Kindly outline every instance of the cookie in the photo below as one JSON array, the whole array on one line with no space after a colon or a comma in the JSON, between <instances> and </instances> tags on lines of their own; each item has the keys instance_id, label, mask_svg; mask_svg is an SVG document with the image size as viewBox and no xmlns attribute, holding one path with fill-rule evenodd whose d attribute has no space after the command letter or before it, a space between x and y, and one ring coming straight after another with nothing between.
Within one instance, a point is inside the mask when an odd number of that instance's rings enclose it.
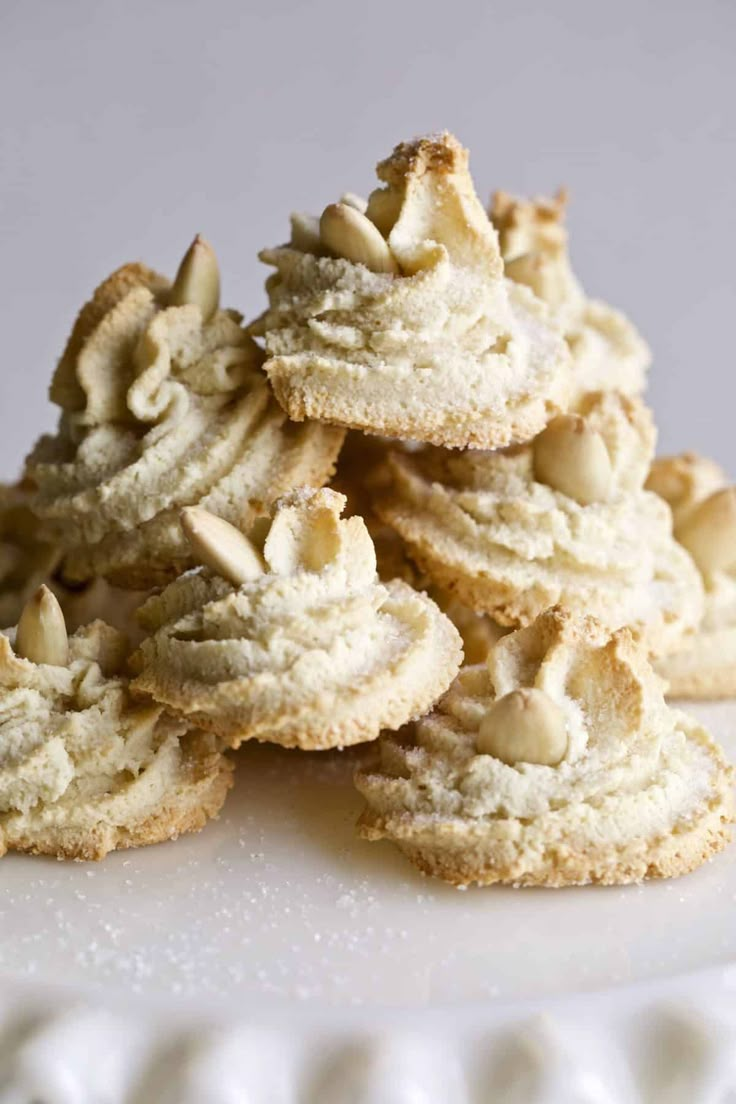
<instances>
[{"instance_id":1,"label":"cookie","mask_svg":"<svg viewBox=\"0 0 736 1104\"><path fill-rule=\"evenodd\" d=\"M149 634L132 658L135 687L233 746L250 739L315 750L348 745L376 738L383 727L396 728L429 708L451 683L461 663L461 641L455 628L428 597L398 579L385 585L378 580L373 544L361 518L339 519L346 499L332 490L301 489L278 501L270 521L254 530L252 539L203 511L185 513L184 524L205 567L182 577L144 605L138 616Z\"/></svg>"},{"instance_id":2,"label":"cookie","mask_svg":"<svg viewBox=\"0 0 736 1104\"><path fill-rule=\"evenodd\" d=\"M731 769L718 746L696 721L664 703L661 680L655 675L642 648L625 628L612 634L593 621L556 608L496 643L486 666L465 667L434 712L415 726L414 732L382 738L375 763L359 771L355 781L367 804L358 826L364 839L391 839L419 869L456 885L501 883L538 886L630 883L653 877L676 877L694 869L727 845L734 813Z\"/></svg>"},{"instance_id":3,"label":"cookie","mask_svg":"<svg viewBox=\"0 0 736 1104\"><path fill-rule=\"evenodd\" d=\"M173 284L141 265L125 265L105 281L82 310L54 376L50 394L62 411L56 435L42 437L27 461L26 474L35 489L31 504L49 538L63 550L67 579L82 582L99 575L126 588L146 589L170 580L191 565L190 552L177 519L182 506L198 504L234 522L249 524L274 498L301 480L321 484L330 477L343 435L339 429L309 423L291 426L273 397L261 367L262 354L242 328L239 314L219 308L219 272L213 251L198 237L185 257Z\"/></svg>"},{"instance_id":4,"label":"cookie","mask_svg":"<svg viewBox=\"0 0 736 1104\"><path fill-rule=\"evenodd\" d=\"M466 152L447 132L401 144L376 169L382 183L365 204L351 196L326 208L320 219L293 216L291 243L261 252L261 260L277 269L267 282L269 309L248 329L264 339L267 355L265 367L277 398L293 420L311 418L372 433L447 446L493 448L535 435L554 413L566 407L571 384L570 357L564 341L548 320L548 308L526 288L505 279L496 235L473 188Z\"/></svg>"},{"instance_id":5,"label":"cookie","mask_svg":"<svg viewBox=\"0 0 736 1104\"><path fill-rule=\"evenodd\" d=\"M112 850L157 843L200 828L220 810L231 782L232 767L212 738L167 715L161 706L132 698L123 673L126 644L116 631L98 621L67 638L61 609L50 590L42 586L25 607L12 641L0 633L0 854L13 850L77 859L101 859Z\"/></svg>"},{"instance_id":6,"label":"cookie","mask_svg":"<svg viewBox=\"0 0 736 1104\"><path fill-rule=\"evenodd\" d=\"M736 697L736 488L729 486L725 472L712 461L690 452L677 456L658 458L652 466L647 485L669 503L673 514L675 537L691 555L702 577L705 594L704 614L696 632L682 646L659 662L658 671L668 682L670 696L693 699L714 699Z\"/></svg>"},{"instance_id":7,"label":"cookie","mask_svg":"<svg viewBox=\"0 0 736 1104\"><path fill-rule=\"evenodd\" d=\"M656 495L643 489L655 442L651 415L639 400L608 391L586 395L578 414L561 416L530 443L502 451L453 453L430 448L410 454L393 452L374 506L382 520L393 527L405 541L410 555L436 584L448 590L465 605L511 628L526 625L555 603L594 616L610 630L627 625L658 655L674 649L700 621L703 601L702 581L689 556L673 539L670 510Z\"/></svg>"},{"instance_id":8,"label":"cookie","mask_svg":"<svg viewBox=\"0 0 736 1104\"><path fill-rule=\"evenodd\" d=\"M564 335L572 356L573 389L570 406L576 406L586 392L611 389L628 394L641 394L646 386L646 374L651 362L651 353L646 343L625 315L601 301L589 299L572 270L568 252L568 235L564 224L567 196L563 189L554 199L523 200L500 191L494 195L490 215L499 236L499 243L507 277L529 288L548 305L552 316Z\"/></svg>"}]
</instances>

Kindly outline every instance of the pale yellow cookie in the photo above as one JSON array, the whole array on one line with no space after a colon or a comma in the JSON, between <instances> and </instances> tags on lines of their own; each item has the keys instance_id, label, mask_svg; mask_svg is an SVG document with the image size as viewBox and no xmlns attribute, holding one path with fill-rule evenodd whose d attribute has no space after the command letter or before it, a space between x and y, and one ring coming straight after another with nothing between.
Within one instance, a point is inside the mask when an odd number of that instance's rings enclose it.
<instances>
[{"instance_id":1,"label":"pale yellow cookie","mask_svg":"<svg viewBox=\"0 0 736 1104\"><path fill-rule=\"evenodd\" d=\"M361 518L339 519L346 499L332 490L301 489L278 501L271 520L250 538L201 510L188 513L184 520L194 547L207 567L185 575L147 602L138 615L149 636L131 659L138 676L132 684L196 724L213 731L233 747L249 738L310 749L338 747L376 738L382 728L396 728L425 711L447 688L462 662L461 640L453 625L427 596L396 580L385 585L378 580L373 544Z\"/></svg>"},{"instance_id":2,"label":"pale yellow cookie","mask_svg":"<svg viewBox=\"0 0 736 1104\"><path fill-rule=\"evenodd\" d=\"M734 813L731 769L718 746L696 721L665 705L661 682L626 628L611 634L594 621L557 608L496 643L485 666L465 667L434 712L401 736L387 736L380 742L377 762L357 773L356 784L368 803L358 826L365 839L390 839L423 871L457 885L503 883L544 886L629 883L652 877L675 877L695 868L727 845Z\"/></svg>"},{"instance_id":3,"label":"pale yellow cookie","mask_svg":"<svg viewBox=\"0 0 736 1104\"><path fill-rule=\"evenodd\" d=\"M100 577L81 583L71 583L65 576L63 554L58 546L43 539L40 534L40 523L28 505L31 492L27 486L17 484L12 486L0 485L0 629L15 626L25 604L40 585L45 582L58 598L69 632L99 619L123 633L132 642L137 642L139 631L133 614L149 592L119 589Z\"/></svg>"},{"instance_id":4,"label":"pale yellow cookie","mask_svg":"<svg viewBox=\"0 0 736 1104\"><path fill-rule=\"evenodd\" d=\"M564 222L567 196L563 189L555 199L523 200L499 191L493 196L491 219L499 234L499 243L507 277L528 287L549 306L552 317L564 334L572 355L573 387L571 403L574 407L587 392L610 389L629 394L641 394L646 386L646 374L651 362L651 353L646 343L625 315L601 301L589 299L572 271L568 253L568 237Z\"/></svg>"},{"instance_id":5,"label":"pale yellow cookie","mask_svg":"<svg viewBox=\"0 0 736 1104\"><path fill-rule=\"evenodd\" d=\"M267 282L270 307L249 329L266 340L266 370L279 401L295 421L310 417L372 433L457 447L497 447L535 435L555 412L566 407L571 384L569 352L558 332L548 322L548 308L526 288L505 279L496 235L473 188L466 151L447 133L400 144L376 170L382 183L364 205L353 198L327 206L320 219L294 216L291 243L261 252L261 259L277 269Z\"/></svg>"},{"instance_id":6,"label":"pale yellow cookie","mask_svg":"<svg viewBox=\"0 0 736 1104\"><path fill-rule=\"evenodd\" d=\"M539 613L557 603L599 619L609 630L628 625L656 655L672 650L697 626L702 613L702 582L690 558L673 538L670 511L657 496L643 489L655 442L651 415L638 399L603 391L585 396L578 415L562 416L530 443L502 451L453 453L432 448L410 454L396 452L388 459L385 483L376 500L377 514L402 536L412 557L435 583L447 589L465 605L513 628L530 623Z\"/></svg>"},{"instance_id":7,"label":"pale yellow cookie","mask_svg":"<svg viewBox=\"0 0 736 1104\"><path fill-rule=\"evenodd\" d=\"M0 633L0 855L9 849L76 859L101 859L111 850L157 843L200 828L219 811L231 782L232 766L219 751L213 737L168 716L160 705L132 698L122 671L127 648L119 633L98 621L67 638L62 612L52 593L42 586L25 607L12 641Z\"/></svg>"},{"instance_id":8,"label":"pale yellow cookie","mask_svg":"<svg viewBox=\"0 0 736 1104\"><path fill-rule=\"evenodd\" d=\"M729 486L725 472L713 461L689 452L678 456L658 458L653 464L646 486L668 501L673 514L675 536L692 556L702 576L705 592L704 614L695 635L684 642L682 646L659 662L658 671L668 682L670 696L693 699L714 699L736 697L736 488Z\"/></svg>"},{"instance_id":9,"label":"pale yellow cookie","mask_svg":"<svg viewBox=\"0 0 736 1104\"><path fill-rule=\"evenodd\" d=\"M171 579L192 564L189 549L182 536L177 514L184 505L198 504L235 522L248 524L278 495L303 480L320 485L329 478L343 437L340 430L314 424L291 426L272 394L260 366L263 355L242 328L237 312L219 309L219 275L213 251L198 237L185 257L173 284L141 265L125 265L103 283L80 314L55 374L50 396L63 410L56 435L42 437L27 461L27 474L36 490L31 503L49 538L62 547L67 578L82 581L101 575L125 587L142 590Z\"/></svg>"}]
</instances>

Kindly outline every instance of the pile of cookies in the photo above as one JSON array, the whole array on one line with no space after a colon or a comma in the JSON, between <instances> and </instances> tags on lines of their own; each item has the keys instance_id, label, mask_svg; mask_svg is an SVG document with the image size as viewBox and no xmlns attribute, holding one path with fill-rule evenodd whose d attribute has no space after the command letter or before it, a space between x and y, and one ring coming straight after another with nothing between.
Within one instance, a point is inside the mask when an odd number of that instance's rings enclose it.
<instances>
[{"instance_id":1,"label":"pile of cookies","mask_svg":"<svg viewBox=\"0 0 736 1104\"><path fill-rule=\"evenodd\" d=\"M653 418L641 399L651 354L623 314L587 297L569 266L563 196L526 202L498 192L487 214L474 189L465 149L445 133L399 145L377 168L379 184L366 201L348 192L317 216L292 214L290 242L264 251L268 307L252 324L220 304L220 273L212 247L197 236L171 281L141 264L126 264L102 283L81 310L52 379L51 399L61 409L57 432L41 438L25 461L20 482L0 490L0 743L0 853L9 849L85 859L199 830L225 801L234 768L228 751L251 739L312 751L374 741L355 778L366 805L358 828L366 839L390 838L423 870L456 884L505 882L544 885L615 883L686 873L726 845L733 816L731 769L709 733L664 698L736 696L736 491L716 465L691 454L656 460Z\"/></svg>"}]
</instances>

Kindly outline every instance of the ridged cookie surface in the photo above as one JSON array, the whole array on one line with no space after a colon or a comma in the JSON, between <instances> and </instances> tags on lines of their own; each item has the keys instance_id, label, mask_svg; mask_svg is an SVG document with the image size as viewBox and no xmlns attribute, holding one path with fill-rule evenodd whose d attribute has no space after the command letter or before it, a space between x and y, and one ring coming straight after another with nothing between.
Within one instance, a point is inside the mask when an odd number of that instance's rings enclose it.
<instances>
[{"instance_id":1,"label":"ridged cookie surface","mask_svg":"<svg viewBox=\"0 0 736 1104\"><path fill-rule=\"evenodd\" d=\"M243 550L243 535L213 530L209 545L208 518L202 519L201 536L209 550L208 561L222 570L207 568L186 574L144 605L139 615L144 628L151 633L132 658L138 674L133 685L234 746L249 738L310 749L338 747L376 738L383 727L394 728L423 713L447 689L462 660L461 640L453 625L426 595L397 580L385 585L378 580L373 544L361 518L339 519L346 499L332 490L302 490L280 499L261 539L262 546Z\"/></svg>"},{"instance_id":2,"label":"ridged cookie surface","mask_svg":"<svg viewBox=\"0 0 736 1104\"><path fill-rule=\"evenodd\" d=\"M50 536L63 548L67 575L80 581L100 574L123 586L141 590L171 579L191 564L188 546L182 536L177 514L182 506L200 503L211 511L239 523L248 523L276 497L298 482L323 483L330 475L343 437L338 429L310 424L291 426L273 397L260 365L262 355L242 328L237 313L221 309L185 282L185 302L168 280L139 265L125 265L106 280L80 314L52 382L51 397L63 410L56 435L42 437L27 461L26 473L36 488L32 504Z\"/></svg>"},{"instance_id":3,"label":"ridged cookie surface","mask_svg":"<svg viewBox=\"0 0 736 1104\"><path fill-rule=\"evenodd\" d=\"M592 621L555 609L497 643L486 666L466 667L433 713L416 725L414 736L383 738L376 764L358 773L355 782L368 803L359 825L366 839L391 839L422 870L456 884L580 885L590 883L616 884L687 873L726 846L733 817L732 772L719 748L697 722L665 705L661 683L627 629L610 634Z\"/></svg>"},{"instance_id":4,"label":"ridged cookie surface","mask_svg":"<svg viewBox=\"0 0 736 1104\"><path fill-rule=\"evenodd\" d=\"M454 453L432 448L410 453L395 451L389 458L375 503L379 516L402 536L412 557L432 579L474 610L488 613L503 625L516 627L530 623L541 612L559 602L574 611L591 614L612 630L628 624L656 654L672 650L698 624L702 611L702 583L689 555L673 540L670 510L656 495L642 489L653 453L654 431L649 413L639 400L609 392L588 394L578 414L553 423L535 441L503 451Z\"/></svg>"},{"instance_id":5,"label":"ridged cookie surface","mask_svg":"<svg viewBox=\"0 0 736 1104\"><path fill-rule=\"evenodd\" d=\"M330 205L318 221L301 215L289 245L263 251L260 258L277 269L267 282L270 306L250 330L266 340L266 370L280 403L293 419L313 418L374 433L456 447L498 447L533 436L555 412L566 407L570 385L570 355L559 333L548 322L548 308L527 289L505 280L496 235L473 188L466 152L449 133L402 144L376 169L383 185L372 193L363 212L351 202Z\"/></svg>"},{"instance_id":6,"label":"ridged cookie surface","mask_svg":"<svg viewBox=\"0 0 736 1104\"><path fill-rule=\"evenodd\" d=\"M167 716L161 706L131 699L126 680L119 672L125 653L124 643L116 632L98 621L70 637L69 660L63 667L17 657L8 638L0 634L0 853L13 850L78 859L101 859L111 850L157 843L201 828L221 808L231 781L232 766L216 748L213 738Z\"/></svg>"}]
</instances>

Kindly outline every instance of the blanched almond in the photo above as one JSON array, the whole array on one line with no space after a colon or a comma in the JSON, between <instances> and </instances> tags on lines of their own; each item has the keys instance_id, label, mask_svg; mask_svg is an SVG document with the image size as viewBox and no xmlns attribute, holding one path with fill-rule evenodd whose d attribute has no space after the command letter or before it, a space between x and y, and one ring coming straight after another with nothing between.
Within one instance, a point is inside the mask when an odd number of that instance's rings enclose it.
<instances>
[{"instance_id":1,"label":"blanched almond","mask_svg":"<svg viewBox=\"0 0 736 1104\"><path fill-rule=\"evenodd\" d=\"M342 257L356 264L362 264L372 271L378 273L397 273L398 267L385 240L376 227L364 214L352 207L343 203L329 205L324 211L320 220L320 233L323 246L337 256Z\"/></svg>"},{"instance_id":2,"label":"blanched almond","mask_svg":"<svg viewBox=\"0 0 736 1104\"><path fill-rule=\"evenodd\" d=\"M57 666L67 666L69 658L68 637L63 613L56 596L43 584L26 604L21 614L16 632L15 651L18 656L37 664Z\"/></svg>"},{"instance_id":3,"label":"blanched almond","mask_svg":"<svg viewBox=\"0 0 736 1104\"><path fill-rule=\"evenodd\" d=\"M210 244L198 234L180 264L169 298L170 304L176 306L193 304L199 306L204 322L208 321L218 309L220 297L220 274L216 256Z\"/></svg>"},{"instance_id":4,"label":"blanched almond","mask_svg":"<svg viewBox=\"0 0 736 1104\"><path fill-rule=\"evenodd\" d=\"M562 415L552 420L545 430L536 437L533 443L533 462L535 479L572 498L582 505L605 501L609 495L612 473L610 458L603 438L578 415Z\"/></svg>"},{"instance_id":5,"label":"blanched almond","mask_svg":"<svg viewBox=\"0 0 736 1104\"><path fill-rule=\"evenodd\" d=\"M496 701L482 720L476 743L477 751L482 754L489 754L509 765L524 762L552 766L557 765L563 758L567 749L567 737L565 719L561 709L544 691L534 688L524 688L513 691Z\"/></svg>"},{"instance_id":6,"label":"blanched almond","mask_svg":"<svg viewBox=\"0 0 736 1104\"><path fill-rule=\"evenodd\" d=\"M234 526L201 507L194 506L183 509L181 513L182 528L195 554L201 562L213 571L237 586L259 577L265 570L263 558L248 537Z\"/></svg>"}]
</instances>

